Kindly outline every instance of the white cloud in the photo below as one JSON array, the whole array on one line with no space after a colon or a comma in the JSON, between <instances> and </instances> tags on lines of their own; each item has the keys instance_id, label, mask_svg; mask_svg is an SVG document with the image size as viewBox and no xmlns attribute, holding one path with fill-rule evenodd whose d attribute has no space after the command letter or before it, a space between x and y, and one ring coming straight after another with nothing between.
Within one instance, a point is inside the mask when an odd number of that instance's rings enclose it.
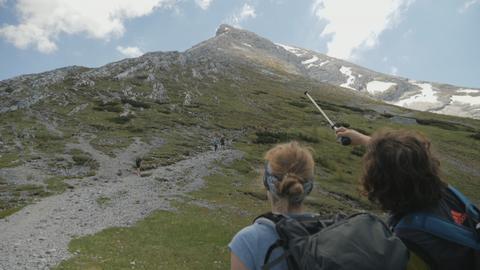
<instances>
[{"instance_id":1,"label":"white cloud","mask_svg":"<svg viewBox=\"0 0 480 270\"><path fill-rule=\"evenodd\" d=\"M206 10L208 9L210 5L213 1L214 0L195 0L195 2L201 9Z\"/></svg>"},{"instance_id":2,"label":"white cloud","mask_svg":"<svg viewBox=\"0 0 480 270\"><path fill-rule=\"evenodd\" d=\"M117 46L117 48L116 49L125 56L131 58L140 56L144 54L139 47L129 47Z\"/></svg>"},{"instance_id":3,"label":"white cloud","mask_svg":"<svg viewBox=\"0 0 480 270\"><path fill-rule=\"evenodd\" d=\"M463 13L465 12L474 5L480 3L480 0L469 0L465 2L464 3L458 10L459 13Z\"/></svg>"},{"instance_id":4,"label":"white cloud","mask_svg":"<svg viewBox=\"0 0 480 270\"><path fill-rule=\"evenodd\" d=\"M355 58L355 50L359 49L372 48L377 44L379 36L383 31L396 25L399 21L402 14L415 0L314 0L312 8L315 16L323 22L327 23L320 36L331 39L327 42L328 55L344 59L350 59Z\"/></svg>"},{"instance_id":5,"label":"white cloud","mask_svg":"<svg viewBox=\"0 0 480 270\"><path fill-rule=\"evenodd\" d=\"M256 13L255 8L250 5L246 2L240 10L239 10L228 19L229 23L233 25L233 26L240 27L240 24L246 20L250 18L254 18L256 17Z\"/></svg>"},{"instance_id":6,"label":"white cloud","mask_svg":"<svg viewBox=\"0 0 480 270\"><path fill-rule=\"evenodd\" d=\"M123 35L125 30L124 25L124 21L128 19L144 16L150 14L155 8L168 7L172 7L176 0L70 0L66 1L52 0L17 0L16 7L19 17L18 19L20 23L17 25L7 25L0 28L0 37L2 37L16 46L23 49L34 45L38 51L45 53L51 53L57 49L56 41L60 34L85 34L89 37L93 38L106 40Z\"/></svg>"},{"instance_id":7,"label":"white cloud","mask_svg":"<svg viewBox=\"0 0 480 270\"><path fill-rule=\"evenodd\" d=\"M390 70L390 74L395 75L399 74L398 73L398 68L394 66L391 66Z\"/></svg>"}]
</instances>

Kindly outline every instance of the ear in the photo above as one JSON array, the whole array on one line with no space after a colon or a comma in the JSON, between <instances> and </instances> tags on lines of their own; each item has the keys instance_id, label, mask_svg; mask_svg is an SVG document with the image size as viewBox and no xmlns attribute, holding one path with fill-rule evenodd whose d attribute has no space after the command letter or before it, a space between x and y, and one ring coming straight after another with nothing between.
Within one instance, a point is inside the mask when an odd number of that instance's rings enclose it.
<instances>
[{"instance_id":1,"label":"ear","mask_svg":"<svg viewBox=\"0 0 480 270\"><path fill-rule=\"evenodd\" d=\"M272 196L270 191L268 190L266 190L267 200L272 201Z\"/></svg>"}]
</instances>

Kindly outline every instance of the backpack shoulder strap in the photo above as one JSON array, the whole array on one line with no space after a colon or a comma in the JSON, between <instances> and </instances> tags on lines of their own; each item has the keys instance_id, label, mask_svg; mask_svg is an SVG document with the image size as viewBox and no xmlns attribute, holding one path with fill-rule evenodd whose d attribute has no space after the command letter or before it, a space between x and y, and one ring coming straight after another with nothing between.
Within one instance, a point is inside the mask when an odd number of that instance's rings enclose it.
<instances>
[{"instance_id":1,"label":"backpack shoulder strap","mask_svg":"<svg viewBox=\"0 0 480 270\"><path fill-rule=\"evenodd\" d=\"M475 231L448 221L427 213L420 212L418 213L413 213L406 216L401 219L394 228L396 231L404 229L409 229L422 231L452 242L456 243L460 245L467 246L475 250L480 250L480 242Z\"/></svg>"},{"instance_id":2,"label":"backpack shoulder strap","mask_svg":"<svg viewBox=\"0 0 480 270\"><path fill-rule=\"evenodd\" d=\"M276 265L284 260L288 255L288 251L284 249L284 253L280 256L269 262L271 256L273 251L278 248L283 248L285 244L284 240L280 238L270 246L264 258L264 262L261 270L268 270L272 268ZM275 214L271 212L262 214L254 219L254 223L261 224L265 225L269 227L276 232L276 224L281 220L285 218L285 216L280 214Z\"/></svg>"},{"instance_id":3,"label":"backpack shoulder strap","mask_svg":"<svg viewBox=\"0 0 480 270\"><path fill-rule=\"evenodd\" d=\"M462 193L460 191L449 185L448 187L449 191L453 193L464 205L468 216L469 216L476 222L480 222L480 212L478 208Z\"/></svg>"},{"instance_id":4,"label":"backpack shoulder strap","mask_svg":"<svg viewBox=\"0 0 480 270\"><path fill-rule=\"evenodd\" d=\"M275 214L271 212L267 212L258 216L255 218L253 223L262 223L267 220L271 222L268 223L272 223L274 224L278 223L281 219L285 218L285 216L281 214ZM259 221L261 222L256 222Z\"/></svg>"}]
</instances>

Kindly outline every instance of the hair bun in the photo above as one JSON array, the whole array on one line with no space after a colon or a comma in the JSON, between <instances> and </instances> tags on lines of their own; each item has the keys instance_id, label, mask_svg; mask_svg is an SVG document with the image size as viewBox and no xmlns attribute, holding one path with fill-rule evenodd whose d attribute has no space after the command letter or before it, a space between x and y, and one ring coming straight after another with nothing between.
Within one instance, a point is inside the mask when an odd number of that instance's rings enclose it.
<instances>
[{"instance_id":1,"label":"hair bun","mask_svg":"<svg viewBox=\"0 0 480 270\"><path fill-rule=\"evenodd\" d=\"M297 175L293 173L288 173L283 176L283 177L280 183L279 189L279 193L283 195L283 196L292 197L297 196L303 194L304 190L303 185L303 179Z\"/></svg>"}]
</instances>

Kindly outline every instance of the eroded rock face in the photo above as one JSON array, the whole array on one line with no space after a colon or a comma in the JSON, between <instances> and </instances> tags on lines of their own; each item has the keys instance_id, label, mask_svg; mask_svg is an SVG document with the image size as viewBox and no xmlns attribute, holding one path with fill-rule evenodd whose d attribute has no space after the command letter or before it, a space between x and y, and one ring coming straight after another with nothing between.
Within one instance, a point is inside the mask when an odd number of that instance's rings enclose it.
<instances>
[{"instance_id":1,"label":"eroded rock face","mask_svg":"<svg viewBox=\"0 0 480 270\"><path fill-rule=\"evenodd\" d=\"M76 87L93 87L95 86L95 82L92 80L88 78L80 78L75 84Z\"/></svg>"},{"instance_id":2,"label":"eroded rock face","mask_svg":"<svg viewBox=\"0 0 480 270\"><path fill-rule=\"evenodd\" d=\"M164 86L161 82L155 82L153 85L151 94L148 97L156 102L160 103L164 103L168 101L168 97L167 92Z\"/></svg>"}]
</instances>

